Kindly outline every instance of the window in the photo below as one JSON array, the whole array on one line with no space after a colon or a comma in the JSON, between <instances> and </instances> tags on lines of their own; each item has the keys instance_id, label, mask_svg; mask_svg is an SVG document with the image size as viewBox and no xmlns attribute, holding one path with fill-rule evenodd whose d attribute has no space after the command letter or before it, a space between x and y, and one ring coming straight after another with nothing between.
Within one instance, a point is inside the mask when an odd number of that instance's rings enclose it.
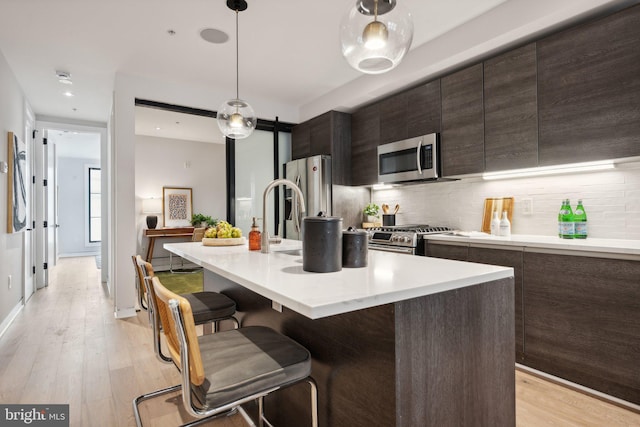
<instances>
[{"instance_id":1,"label":"window","mask_svg":"<svg viewBox=\"0 0 640 427\"><path fill-rule=\"evenodd\" d=\"M89 210L88 208L89 216L89 243L101 242L101 168L89 167Z\"/></svg>"}]
</instances>

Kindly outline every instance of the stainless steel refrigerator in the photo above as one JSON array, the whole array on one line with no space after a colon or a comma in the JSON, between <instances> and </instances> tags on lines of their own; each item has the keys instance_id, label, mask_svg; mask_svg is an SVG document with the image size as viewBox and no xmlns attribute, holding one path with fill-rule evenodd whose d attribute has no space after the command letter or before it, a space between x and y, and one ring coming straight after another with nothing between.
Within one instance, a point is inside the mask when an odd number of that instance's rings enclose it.
<instances>
[{"instance_id":1,"label":"stainless steel refrigerator","mask_svg":"<svg viewBox=\"0 0 640 427\"><path fill-rule=\"evenodd\" d=\"M285 172L285 177L298 185L304 195L306 212L301 215L296 194L289 188L285 186L284 213L286 238L301 240L301 232L302 216L314 216L323 211L329 217L332 213L332 179L331 156L327 155L318 155L310 157L291 161L286 163Z\"/></svg>"}]
</instances>

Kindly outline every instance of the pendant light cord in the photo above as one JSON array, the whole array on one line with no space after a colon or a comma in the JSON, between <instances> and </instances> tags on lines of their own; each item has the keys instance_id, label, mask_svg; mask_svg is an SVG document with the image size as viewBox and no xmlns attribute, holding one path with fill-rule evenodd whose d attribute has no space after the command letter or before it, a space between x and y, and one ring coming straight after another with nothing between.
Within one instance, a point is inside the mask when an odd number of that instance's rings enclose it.
<instances>
[{"instance_id":1,"label":"pendant light cord","mask_svg":"<svg viewBox=\"0 0 640 427\"><path fill-rule=\"evenodd\" d=\"M239 12L236 8L236 99L240 99L239 96L239 42L238 33L239 35L238 26L238 16Z\"/></svg>"}]
</instances>

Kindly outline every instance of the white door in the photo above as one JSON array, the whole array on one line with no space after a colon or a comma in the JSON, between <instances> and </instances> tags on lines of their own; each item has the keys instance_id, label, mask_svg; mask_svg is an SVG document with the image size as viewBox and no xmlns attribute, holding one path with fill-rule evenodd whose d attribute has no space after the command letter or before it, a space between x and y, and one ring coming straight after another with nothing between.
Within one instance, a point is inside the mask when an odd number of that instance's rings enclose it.
<instances>
[{"instance_id":1,"label":"white door","mask_svg":"<svg viewBox=\"0 0 640 427\"><path fill-rule=\"evenodd\" d=\"M57 207L57 166L56 145L54 141L49 140L47 144L47 195L46 199L47 219L47 257L49 269L55 266L58 260L57 245L58 210Z\"/></svg>"},{"instance_id":2,"label":"white door","mask_svg":"<svg viewBox=\"0 0 640 427\"><path fill-rule=\"evenodd\" d=\"M27 217L27 226L24 238L24 271L23 275L24 279L23 296L23 300L25 304L33 294L35 290L34 278L35 274L35 233L34 229L35 221L35 179L33 178L35 169L35 151L36 141L35 122L33 116L27 108L25 134L24 140L27 142L27 167L26 176L30 184L26 185L27 193L28 206Z\"/></svg>"},{"instance_id":3,"label":"white door","mask_svg":"<svg viewBox=\"0 0 640 427\"><path fill-rule=\"evenodd\" d=\"M47 180L48 172L48 159L49 159L47 139L47 130L44 130L42 137L37 139L35 152L36 162L35 178L36 182L36 225L35 229L36 237L36 287L39 289L48 286L48 240L49 234L47 229L48 211L48 184Z\"/></svg>"}]
</instances>

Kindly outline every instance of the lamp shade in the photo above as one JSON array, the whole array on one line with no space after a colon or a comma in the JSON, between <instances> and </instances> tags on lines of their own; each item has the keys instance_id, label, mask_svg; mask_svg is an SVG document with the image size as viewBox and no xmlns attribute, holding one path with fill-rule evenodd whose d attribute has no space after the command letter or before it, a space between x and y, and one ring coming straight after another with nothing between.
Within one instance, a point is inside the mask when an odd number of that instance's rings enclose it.
<instances>
[{"instance_id":1,"label":"lamp shade","mask_svg":"<svg viewBox=\"0 0 640 427\"><path fill-rule=\"evenodd\" d=\"M158 214L162 212L162 199L158 198L148 198L142 200L142 213L147 214Z\"/></svg>"},{"instance_id":2,"label":"lamp shade","mask_svg":"<svg viewBox=\"0 0 640 427\"><path fill-rule=\"evenodd\" d=\"M257 124L257 119L254 111L248 103L239 99L232 99L224 102L217 111L217 122L221 132L228 138L238 139L242 139L250 136Z\"/></svg>"},{"instance_id":3,"label":"lamp shade","mask_svg":"<svg viewBox=\"0 0 640 427\"><path fill-rule=\"evenodd\" d=\"M369 74L379 74L389 71L398 65L410 47L413 36L413 24L411 16L396 0L356 0L354 4L343 17L340 27L340 37L343 56L352 67L359 71Z\"/></svg>"}]
</instances>

